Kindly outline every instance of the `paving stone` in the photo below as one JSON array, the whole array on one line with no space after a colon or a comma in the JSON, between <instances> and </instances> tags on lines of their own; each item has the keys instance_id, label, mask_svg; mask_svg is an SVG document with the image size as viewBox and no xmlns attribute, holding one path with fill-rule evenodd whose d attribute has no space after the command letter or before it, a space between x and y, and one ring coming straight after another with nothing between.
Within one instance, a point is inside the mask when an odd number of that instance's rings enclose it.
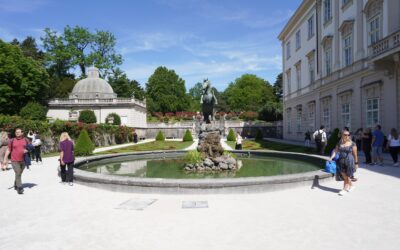
<instances>
[{"instance_id":1,"label":"paving stone","mask_svg":"<svg viewBox=\"0 0 400 250\"><path fill-rule=\"evenodd\" d=\"M182 208L186 209L189 208L208 208L208 201L183 201L182 204Z\"/></svg>"},{"instance_id":2,"label":"paving stone","mask_svg":"<svg viewBox=\"0 0 400 250\"><path fill-rule=\"evenodd\" d=\"M126 201L117 206L116 209L120 209L135 210L143 210L158 200L156 199L139 199L135 198Z\"/></svg>"}]
</instances>

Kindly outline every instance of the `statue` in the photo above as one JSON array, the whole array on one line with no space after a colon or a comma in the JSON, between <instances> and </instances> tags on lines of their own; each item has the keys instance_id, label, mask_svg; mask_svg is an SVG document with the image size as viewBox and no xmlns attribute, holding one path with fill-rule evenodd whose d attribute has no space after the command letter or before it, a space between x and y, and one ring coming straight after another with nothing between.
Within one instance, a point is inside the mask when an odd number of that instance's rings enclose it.
<instances>
[{"instance_id":1,"label":"statue","mask_svg":"<svg viewBox=\"0 0 400 250\"><path fill-rule=\"evenodd\" d=\"M217 100L212 90L211 85L208 79L204 79L203 83L202 94L200 100L201 105L202 103L202 109L204 120L207 124L211 123L211 120L214 120L214 105L218 104Z\"/></svg>"}]
</instances>

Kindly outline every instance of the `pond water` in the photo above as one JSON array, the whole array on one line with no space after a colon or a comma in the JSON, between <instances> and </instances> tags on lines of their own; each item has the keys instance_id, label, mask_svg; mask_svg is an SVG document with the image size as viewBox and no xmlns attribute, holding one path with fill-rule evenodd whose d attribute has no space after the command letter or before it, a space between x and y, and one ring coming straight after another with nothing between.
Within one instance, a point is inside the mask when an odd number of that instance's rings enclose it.
<instances>
[{"instance_id":1,"label":"pond water","mask_svg":"<svg viewBox=\"0 0 400 250\"><path fill-rule=\"evenodd\" d=\"M300 160L272 157L268 157L254 156L256 157L244 158L239 157L238 160L242 161L243 165L241 169L237 171L213 172L202 172L194 173L184 171L184 160L180 158L152 159L126 160L128 159L120 160L116 159L108 160L103 160L99 162L95 162L80 166L80 169L101 174L127 176L145 178L189 179L216 178L230 178L249 177L268 176L283 175L314 171L320 169L315 163Z\"/></svg>"}]
</instances>

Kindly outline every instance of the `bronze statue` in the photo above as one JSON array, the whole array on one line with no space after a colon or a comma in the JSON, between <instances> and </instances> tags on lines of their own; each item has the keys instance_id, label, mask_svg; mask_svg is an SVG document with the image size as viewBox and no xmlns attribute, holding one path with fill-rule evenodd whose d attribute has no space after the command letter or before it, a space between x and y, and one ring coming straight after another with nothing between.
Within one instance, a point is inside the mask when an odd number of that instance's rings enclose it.
<instances>
[{"instance_id":1,"label":"bronze statue","mask_svg":"<svg viewBox=\"0 0 400 250\"><path fill-rule=\"evenodd\" d=\"M204 120L207 124L211 123L211 120L214 120L214 105L218 104L217 100L211 87L211 85L208 79L204 79L203 84L202 94L201 97L200 102L202 105L202 109Z\"/></svg>"}]
</instances>

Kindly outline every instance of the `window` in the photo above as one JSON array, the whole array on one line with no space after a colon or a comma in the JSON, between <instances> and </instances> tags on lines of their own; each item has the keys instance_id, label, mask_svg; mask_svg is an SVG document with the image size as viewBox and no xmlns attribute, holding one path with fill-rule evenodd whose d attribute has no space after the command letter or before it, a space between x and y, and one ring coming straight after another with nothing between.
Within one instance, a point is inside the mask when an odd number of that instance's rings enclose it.
<instances>
[{"instance_id":1,"label":"window","mask_svg":"<svg viewBox=\"0 0 400 250\"><path fill-rule=\"evenodd\" d=\"M322 120L323 126L324 124L326 128L330 128L330 110L328 106L327 106L323 108L322 116Z\"/></svg>"},{"instance_id":2,"label":"window","mask_svg":"<svg viewBox=\"0 0 400 250\"><path fill-rule=\"evenodd\" d=\"M331 0L325 0L324 3L324 21L325 23L331 20L332 19L332 15Z\"/></svg>"},{"instance_id":3,"label":"window","mask_svg":"<svg viewBox=\"0 0 400 250\"><path fill-rule=\"evenodd\" d=\"M370 45L376 43L380 38L380 16L375 16L375 17L369 20L369 26L368 24L369 34L369 43Z\"/></svg>"},{"instance_id":4,"label":"window","mask_svg":"<svg viewBox=\"0 0 400 250\"><path fill-rule=\"evenodd\" d=\"M287 84L287 94L289 95L291 92L291 70L289 69L286 74Z\"/></svg>"},{"instance_id":5,"label":"window","mask_svg":"<svg viewBox=\"0 0 400 250\"><path fill-rule=\"evenodd\" d=\"M301 132L301 125L302 121L301 117L302 115L302 111L303 110L299 109L297 111L297 125L296 123L297 127L297 132Z\"/></svg>"},{"instance_id":6,"label":"window","mask_svg":"<svg viewBox=\"0 0 400 250\"><path fill-rule=\"evenodd\" d=\"M286 59L289 59L291 55L289 54L291 53L290 48L290 42L291 41L287 42L286 47Z\"/></svg>"},{"instance_id":7,"label":"window","mask_svg":"<svg viewBox=\"0 0 400 250\"><path fill-rule=\"evenodd\" d=\"M309 61L308 60L309 74L310 84L314 82L315 78L315 65L314 54L313 54L311 55L310 55L308 59Z\"/></svg>"},{"instance_id":8,"label":"window","mask_svg":"<svg viewBox=\"0 0 400 250\"><path fill-rule=\"evenodd\" d=\"M330 75L332 71L332 48L331 44L330 44L325 47L325 71L326 75Z\"/></svg>"},{"instance_id":9,"label":"window","mask_svg":"<svg viewBox=\"0 0 400 250\"><path fill-rule=\"evenodd\" d=\"M351 65L352 63L352 34L348 34L350 35L345 36L343 40L344 59L344 66L346 67Z\"/></svg>"},{"instance_id":10,"label":"window","mask_svg":"<svg viewBox=\"0 0 400 250\"><path fill-rule=\"evenodd\" d=\"M342 103L341 115L342 123L342 127L351 127L350 124L351 126L350 117L351 119L350 112L350 104L348 103L344 103L343 105Z\"/></svg>"},{"instance_id":11,"label":"window","mask_svg":"<svg viewBox=\"0 0 400 250\"><path fill-rule=\"evenodd\" d=\"M351 0L342 0L342 6L344 6L348 4Z\"/></svg>"},{"instance_id":12,"label":"window","mask_svg":"<svg viewBox=\"0 0 400 250\"><path fill-rule=\"evenodd\" d=\"M299 29L296 33L296 50L300 49L301 45L301 34Z\"/></svg>"},{"instance_id":13,"label":"window","mask_svg":"<svg viewBox=\"0 0 400 250\"><path fill-rule=\"evenodd\" d=\"M379 123L379 99L377 98L373 98L375 99L368 99L367 102L366 109L367 107L366 114L366 119L367 119L366 123L367 127L373 127L377 124Z\"/></svg>"},{"instance_id":14,"label":"window","mask_svg":"<svg viewBox=\"0 0 400 250\"><path fill-rule=\"evenodd\" d=\"M297 90L300 90L301 88L301 62L300 62L296 64L296 78L297 86Z\"/></svg>"},{"instance_id":15,"label":"window","mask_svg":"<svg viewBox=\"0 0 400 250\"><path fill-rule=\"evenodd\" d=\"M314 19L313 21L314 16L311 16L308 20L308 39L312 38L314 34Z\"/></svg>"}]
</instances>

